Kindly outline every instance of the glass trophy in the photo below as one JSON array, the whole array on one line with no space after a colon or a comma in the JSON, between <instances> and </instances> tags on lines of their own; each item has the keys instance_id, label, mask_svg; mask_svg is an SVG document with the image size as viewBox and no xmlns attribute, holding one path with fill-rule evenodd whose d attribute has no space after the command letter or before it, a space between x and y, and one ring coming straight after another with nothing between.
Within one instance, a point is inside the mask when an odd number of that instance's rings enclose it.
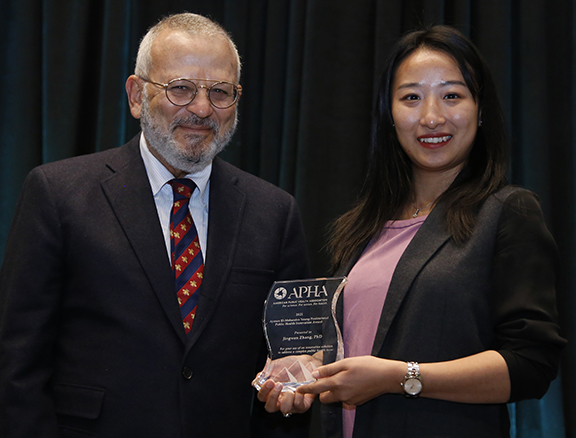
<instances>
[{"instance_id":1,"label":"glass trophy","mask_svg":"<svg viewBox=\"0 0 576 438\"><path fill-rule=\"evenodd\" d=\"M283 391L295 391L297 387L315 381L311 374L320 365L340 360L344 357L344 352L342 335L336 319L336 307L338 299L347 281L346 277L335 277L274 282L264 306L263 323L268 350L268 359L264 369L252 383L259 391L264 383L270 379L283 385Z\"/></svg>"}]
</instances>

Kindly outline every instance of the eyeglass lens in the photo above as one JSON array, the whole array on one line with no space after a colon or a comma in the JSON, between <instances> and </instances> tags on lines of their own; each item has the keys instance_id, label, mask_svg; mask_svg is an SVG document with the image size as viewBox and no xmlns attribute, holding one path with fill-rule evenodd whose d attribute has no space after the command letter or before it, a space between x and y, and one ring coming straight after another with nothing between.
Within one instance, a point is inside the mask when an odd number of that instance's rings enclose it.
<instances>
[{"instance_id":1,"label":"eyeglass lens","mask_svg":"<svg viewBox=\"0 0 576 438\"><path fill-rule=\"evenodd\" d=\"M218 108L227 108L233 105L236 101L238 92L237 88L234 84L223 82L218 82L209 87L205 87L207 91L208 98L212 105ZM198 86L193 82L186 80L178 80L169 83L166 89L167 98L174 104L181 106L187 105L193 101L198 91Z\"/></svg>"}]
</instances>

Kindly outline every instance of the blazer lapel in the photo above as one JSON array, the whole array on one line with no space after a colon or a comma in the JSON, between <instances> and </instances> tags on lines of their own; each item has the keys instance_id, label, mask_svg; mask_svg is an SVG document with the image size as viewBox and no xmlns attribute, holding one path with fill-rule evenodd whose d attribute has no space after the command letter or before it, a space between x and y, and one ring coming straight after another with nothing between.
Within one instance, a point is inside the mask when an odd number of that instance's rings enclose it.
<instances>
[{"instance_id":1,"label":"blazer lapel","mask_svg":"<svg viewBox=\"0 0 576 438\"><path fill-rule=\"evenodd\" d=\"M202 333L215 309L218 301L225 288L233 262L243 217L243 209L246 195L237 187L237 177L230 172L223 161L216 157L213 163L212 173L210 177L210 190L208 236L208 250L203 281L198 304L198 308L189 338L188 347L190 348Z\"/></svg>"},{"instance_id":2,"label":"blazer lapel","mask_svg":"<svg viewBox=\"0 0 576 438\"><path fill-rule=\"evenodd\" d=\"M153 196L144 165L139 152L139 135L126 145L118 150L118 154L108 164L114 173L107 179L102 182L102 187L138 259L154 290L161 305L182 341L186 343L186 336L182 326L180 311L175 298L174 283L161 228Z\"/></svg>"},{"instance_id":3,"label":"blazer lapel","mask_svg":"<svg viewBox=\"0 0 576 438\"><path fill-rule=\"evenodd\" d=\"M450 234L446 231L442 220L443 214L443 205L439 204L424 222L402 255L394 272L386 298L371 354L377 356L383 345L389 329L399 309L415 278L430 259L437 251L450 238Z\"/></svg>"}]
</instances>

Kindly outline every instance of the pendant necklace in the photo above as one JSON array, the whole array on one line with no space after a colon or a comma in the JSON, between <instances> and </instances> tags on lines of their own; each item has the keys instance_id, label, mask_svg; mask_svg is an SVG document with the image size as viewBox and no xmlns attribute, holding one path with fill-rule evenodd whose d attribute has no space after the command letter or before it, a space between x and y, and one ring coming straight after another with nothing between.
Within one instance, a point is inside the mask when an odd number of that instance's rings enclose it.
<instances>
[{"instance_id":1,"label":"pendant necklace","mask_svg":"<svg viewBox=\"0 0 576 438\"><path fill-rule=\"evenodd\" d=\"M414 214L411 216L414 218L416 218L421 210L429 207L435 202L433 201L431 202L427 205L423 207L419 208L418 208L410 201L409 200L410 205L416 210Z\"/></svg>"}]
</instances>

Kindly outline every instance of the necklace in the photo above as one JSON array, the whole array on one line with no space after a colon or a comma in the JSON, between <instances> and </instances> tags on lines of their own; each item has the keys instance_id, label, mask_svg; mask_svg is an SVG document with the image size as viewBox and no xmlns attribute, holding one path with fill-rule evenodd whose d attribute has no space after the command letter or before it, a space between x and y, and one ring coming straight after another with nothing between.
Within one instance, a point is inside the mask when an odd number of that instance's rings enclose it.
<instances>
[{"instance_id":1,"label":"necklace","mask_svg":"<svg viewBox=\"0 0 576 438\"><path fill-rule=\"evenodd\" d=\"M410 201L409 200L410 205L416 210L412 217L415 218L416 218L421 210L429 207L435 202L433 201L431 202L425 206L424 207L418 208Z\"/></svg>"}]
</instances>

